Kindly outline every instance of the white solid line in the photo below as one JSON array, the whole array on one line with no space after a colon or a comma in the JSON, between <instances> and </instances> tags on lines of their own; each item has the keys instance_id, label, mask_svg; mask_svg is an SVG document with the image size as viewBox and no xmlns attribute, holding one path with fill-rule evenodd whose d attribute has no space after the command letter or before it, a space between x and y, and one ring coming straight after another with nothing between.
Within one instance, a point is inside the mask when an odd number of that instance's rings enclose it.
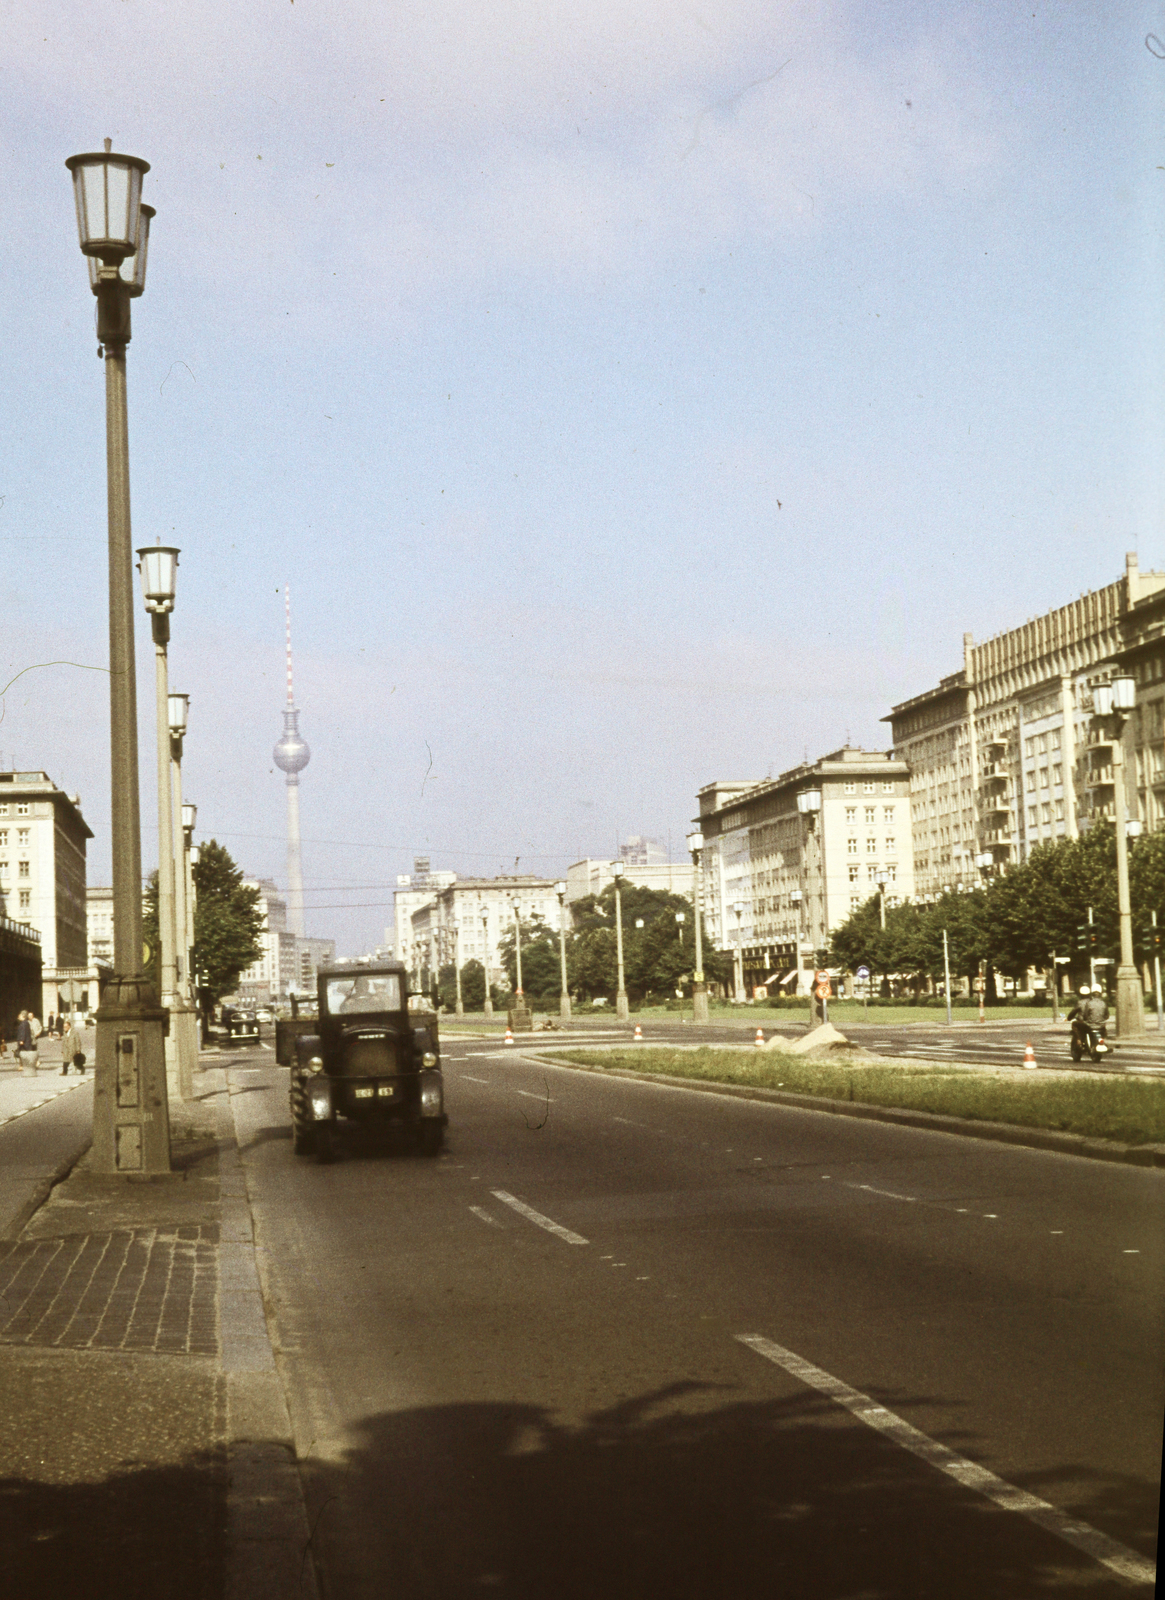
<instances>
[{"instance_id":1,"label":"white solid line","mask_svg":"<svg viewBox=\"0 0 1165 1600\"><path fill-rule=\"evenodd\" d=\"M481 1084L487 1084L488 1080L481 1079L467 1074L462 1074L461 1076L469 1081Z\"/></svg>"},{"instance_id":2,"label":"white solid line","mask_svg":"<svg viewBox=\"0 0 1165 1600\"><path fill-rule=\"evenodd\" d=\"M541 1095L519 1089L514 1092L520 1095L538 1100L544 1103L553 1103L553 1098L543 1094Z\"/></svg>"},{"instance_id":3,"label":"white solid line","mask_svg":"<svg viewBox=\"0 0 1165 1600\"><path fill-rule=\"evenodd\" d=\"M468 1209L486 1223L499 1228L503 1225L483 1208L476 1206L469 1206Z\"/></svg>"},{"instance_id":4,"label":"white solid line","mask_svg":"<svg viewBox=\"0 0 1165 1600\"><path fill-rule=\"evenodd\" d=\"M575 1245L586 1245L590 1242L583 1237L560 1225L528 1206L505 1191L492 1190L493 1196L511 1207L528 1220L568 1242Z\"/></svg>"},{"instance_id":5,"label":"white solid line","mask_svg":"<svg viewBox=\"0 0 1165 1600\"><path fill-rule=\"evenodd\" d=\"M1079 1549L1126 1580L1143 1585L1155 1585L1156 1564L1094 1528L1063 1513L1049 1503L1014 1486L923 1433L864 1394L761 1335L737 1335L737 1340L806 1384L827 1395L873 1429L882 1432L904 1448L1006 1510L1018 1512L1048 1532Z\"/></svg>"}]
</instances>

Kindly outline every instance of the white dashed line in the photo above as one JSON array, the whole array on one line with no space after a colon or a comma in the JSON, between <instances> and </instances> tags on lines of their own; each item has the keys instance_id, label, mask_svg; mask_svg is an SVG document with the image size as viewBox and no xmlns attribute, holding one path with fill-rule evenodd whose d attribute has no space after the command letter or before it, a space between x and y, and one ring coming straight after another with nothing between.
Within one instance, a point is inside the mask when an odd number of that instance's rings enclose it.
<instances>
[{"instance_id":1,"label":"white dashed line","mask_svg":"<svg viewBox=\"0 0 1165 1600\"><path fill-rule=\"evenodd\" d=\"M491 1190L493 1196L509 1206L534 1224L574 1245L586 1245L590 1242L585 1238L555 1222L527 1205L505 1191Z\"/></svg>"},{"instance_id":2,"label":"white dashed line","mask_svg":"<svg viewBox=\"0 0 1165 1600\"><path fill-rule=\"evenodd\" d=\"M466 1074L460 1074L463 1078L476 1083L483 1084L487 1084L489 1080L485 1080Z\"/></svg>"},{"instance_id":3,"label":"white dashed line","mask_svg":"<svg viewBox=\"0 0 1165 1600\"><path fill-rule=\"evenodd\" d=\"M917 1203L917 1197L909 1196L890 1191L883 1190L867 1184L861 1184L845 1183L844 1186L885 1197L909 1203Z\"/></svg>"},{"instance_id":4,"label":"white dashed line","mask_svg":"<svg viewBox=\"0 0 1165 1600\"><path fill-rule=\"evenodd\" d=\"M915 1455L934 1466L965 1487L978 1492L1005 1510L1018 1512L1048 1532L1079 1549L1126 1580L1143 1585L1154 1585L1156 1576L1155 1564L1094 1528L1063 1513L1049 1503L1014 1486L933 1439L864 1394L788 1350L759 1335L737 1335L738 1341L809 1386L828 1396L868 1426L884 1434Z\"/></svg>"},{"instance_id":5,"label":"white dashed line","mask_svg":"<svg viewBox=\"0 0 1165 1600\"><path fill-rule=\"evenodd\" d=\"M472 1213L488 1224L501 1229L501 1223L483 1208L478 1206L470 1206L468 1208Z\"/></svg>"},{"instance_id":6,"label":"white dashed line","mask_svg":"<svg viewBox=\"0 0 1165 1600\"><path fill-rule=\"evenodd\" d=\"M537 1100L545 1104L554 1103L553 1097L543 1094L539 1094L519 1089L514 1092L520 1095Z\"/></svg>"}]
</instances>

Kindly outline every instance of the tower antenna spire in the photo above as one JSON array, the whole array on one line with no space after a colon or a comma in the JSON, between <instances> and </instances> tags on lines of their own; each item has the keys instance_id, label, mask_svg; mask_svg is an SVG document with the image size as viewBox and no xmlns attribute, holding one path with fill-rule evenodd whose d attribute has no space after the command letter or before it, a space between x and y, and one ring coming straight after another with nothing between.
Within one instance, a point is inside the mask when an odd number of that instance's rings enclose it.
<instances>
[{"instance_id":1,"label":"tower antenna spire","mask_svg":"<svg viewBox=\"0 0 1165 1600\"><path fill-rule=\"evenodd\" d=\"M287 671L287 703L283 715L283 734L273 753L274 762L286 775L288 823L287 860L288 894L288 908L291 931L301 939L305 937L302 870L300 849L299 774L310 760L311 750L299 732L298 721L299 712L294 703L290 622L290 584L285 586L285 616Z\"/></svg>"}]
</instances>

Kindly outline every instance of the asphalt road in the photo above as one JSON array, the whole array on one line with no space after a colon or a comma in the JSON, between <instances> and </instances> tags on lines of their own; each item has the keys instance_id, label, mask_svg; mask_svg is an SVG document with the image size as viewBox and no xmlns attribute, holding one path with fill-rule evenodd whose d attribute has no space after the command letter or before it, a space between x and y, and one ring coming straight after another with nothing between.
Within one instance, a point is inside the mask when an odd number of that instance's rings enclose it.
<instances>
[{"instance_id":1,"label":"asphalt road","mask_svg":"<svg viewBox=\"0 0 1165 1600\"><path fill-rule=\"evenodd\" d=\"M475 1041L444 1045L451 1134L437 1161L356 1139L330 1168L291 1155L284 1073L261 1051L231 1070L236 1115L279 1365L287 1392L327 1600L497 1595L616 1600L782 1594L810 1599L1143 1594L1155 1543L1162 1442L1165 1233L1161 1173L624 1080L609 1080L523 1060L520 1051Z\"/></svg>"}]
</instances>

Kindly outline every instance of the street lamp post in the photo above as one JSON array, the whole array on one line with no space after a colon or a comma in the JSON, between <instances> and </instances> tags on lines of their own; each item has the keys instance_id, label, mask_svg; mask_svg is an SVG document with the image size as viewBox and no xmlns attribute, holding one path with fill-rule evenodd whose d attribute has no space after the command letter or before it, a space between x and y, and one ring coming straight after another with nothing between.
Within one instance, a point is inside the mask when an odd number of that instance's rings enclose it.
<instances>
[{"instance_id":1,"label":"street lamp post","mask_svg":"<svg viewBox=\"0 0 1165 1600\"><path fill-rule=\"evenodd\" d=\"M702 964L702 854L705 841L701 832L695 831L687 836L687 843L693 862L693 894L695 933L695 966L693 972L693 1025L708 1022L708 999Z\"/></svg>"},{"instance_id":2,"label":"street lamp post","mask_svg":"<svg viewBox=\"0 0 1165 1600\"><path fill-rule=\"evenodd\" d=\"M559 941L560 947L560 1020L568 1022L571 1018L571 1005L568 984L565 927L565 905L567 886L566 881L559 881L555 887L560 909Z\"/></svg>"},{"instance_id":3,"label":"street lamp post","mask_svg":"<svg viewBox=\"0 0 1165 1600\"><path fill-rule=\"evenodd\" d=\"M885 886L888 880L888 876L884 868L879 868L874 875L878 890L880 925L881 930L885 931L886 926L885 903Z\"/></svg>"},{"instance_id":4,"label":"street lamp post","mask_svg":"<svg viewBox=\"0 0 1165 1600\"><path fill-rule=\"evenodd\" d=\"M1094 712L1102 723L1111 723L1118 901L1120 940L1120 959L1116 979L1116 1007L1117 1035L1121 1038L1145 1034L1144 1001L1141 979L1134 961L1128 865L1123 743L1123 729L1135 702L1136 681L1126 674L1093 688Z\"/></svg>"},{"instance_id":5,"label":"street lamp post","mask_svg":"<svg viewBox=\"0 0 1165 1600\"><path fill-rule=\"evenodd\" d=\"M157 907L160 952L159 971L161 1004L171 1012L171 1025L164 1043L169 1093L178 1092L177 1038L172 1015L178 989L178 947L185 920L178 920L179 889L175 869L169 715L168 654L170 615L174 607L179 549L161 546L160 541L154 546L138 549L138 565L145 607L150 617L155 654L158 827Z\"/></svg>"},{"instance_id":6,"label":"street lamp post","mask_svg":"<svg viewBox=\"0 0 1165 1600\"><path fill-rule=\"evenodd\" d=\"M171 834L176 887L175 910L176 927L182 931L176 942L177 985L171 1011L171 1031L175 1038L175 1062L180 1096L184 1100L192 1100L194 1091L193 1076L197 1060L198 1044L196 1013L189 987L189 949L184 947L187 923L186 900L186 852L196 815L196 807L182 799L182 760L190 697L184 693L171 693L168 698L169 741L173 790L173 829Z\"/></svg>"},{"instance_id":7,"label":"street lamp post","mask_svg":"<svg viewBox=\"0 0 1165 1600\"><path fill-rule=\"evenodd\" d=\"M461 978L460 923L455 920L453 924L455 978L455 1016L461 1019L464 1015Z\"/></svg>"},{"instance_id":8,"label":"street lamp post","mask_svg":"<svg viewBox=\"0 0 1165 1600\"><path fill-rule=\"evenodd\" d=\"M106 402L110 669L111 832L114 926L114 974L103 992L97 1018L92 1169L104 1173L154 1173L170 1171L170 1135L163 1046L168 1017L142 967L141 860L126 369L126 351L131 338L130 302L143 292L152 208L141 204L142 180L150 165L139 158L115 153L106 139L104 152L71 156L65 164L72 174L80 247L88 262L90 286L97 299L97 336L105 364Z\"/></svg>"},{"instance_id":9,"label":"street lamp post","mask_svg":"<svg viewBox=\"0 0 1165 1600\"><path fill-rule=\"evenodd\" d=\"M524 998L521 962L521 938L520 901L515 897L512 902L515 920L516 985L516 995L521 1002Z\"/></svg>"},{"instance_id":10,"label":"street lamp post","mask_svg":"<svg viewBox=\"0 0 1165 1600\"><path fill-rule=\"evenodd\" d=\"M624 958L621 904L621 881L624 871L622 862L613 862L612 867L615 895L616 926L617 976L616 1009L617 1019L625 1022L629 1020L629 1007L624 978Z\"/></svg>"},{"instance_id":11,"label":"street lamp post","mask_svg":"<svg viewBox=\"0 0 1165 1600\"><path fill-rule=\"evenodd\" d=\"M737 1004L743 1004L745 1000L743 969L742 922L744 902L738 901L733 904L736 921L736 940L734 954L734 999Z\"/></svg>"},{"instance_id":12,"label":"street lamp post","mask_svg":"<svg viewBox=\"0 0 1165 1600\"><path fill-rule=\"evenodd\" d=\"M489 918L486 909L483 905L480 909L483 938L483 952L484 996L483 1015L487 1018L492 1018L494 1013L491 992L491 972L489 944Z\"/></svg>"}]
</instances>

